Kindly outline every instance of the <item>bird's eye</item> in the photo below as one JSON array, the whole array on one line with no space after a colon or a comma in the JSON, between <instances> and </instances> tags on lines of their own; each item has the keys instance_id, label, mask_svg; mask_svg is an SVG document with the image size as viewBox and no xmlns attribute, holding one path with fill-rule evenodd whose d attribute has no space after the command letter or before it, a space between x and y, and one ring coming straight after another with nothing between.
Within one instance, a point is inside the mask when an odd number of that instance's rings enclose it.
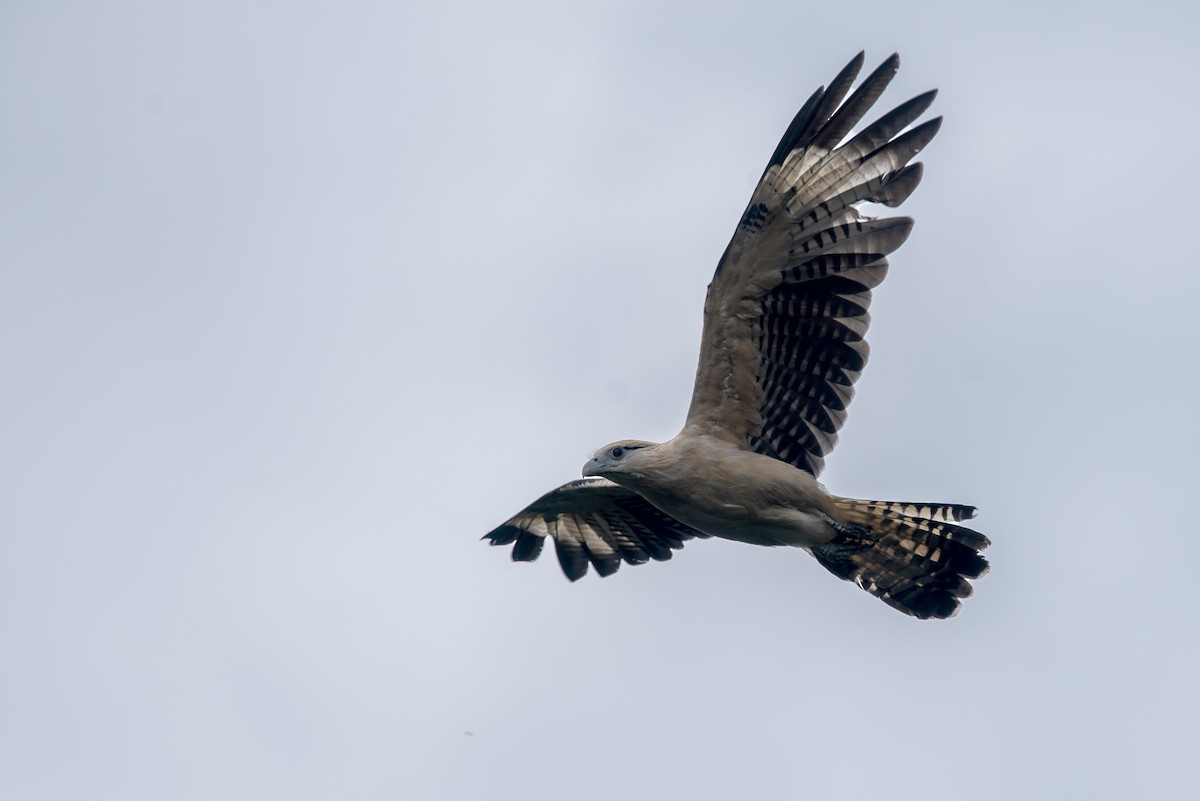
<instances>
[{"instance_id":1,"label":"bird's eye","mask_svg":"<svg viewBox=\"0 0 1200 801\"><path fill-rule=\"evenodd\" d=\"M620 446L617 446L611 449L611 454L614 459L619 459L623 456L625 452L624 448Z\"/></svg>"}]
</instances>

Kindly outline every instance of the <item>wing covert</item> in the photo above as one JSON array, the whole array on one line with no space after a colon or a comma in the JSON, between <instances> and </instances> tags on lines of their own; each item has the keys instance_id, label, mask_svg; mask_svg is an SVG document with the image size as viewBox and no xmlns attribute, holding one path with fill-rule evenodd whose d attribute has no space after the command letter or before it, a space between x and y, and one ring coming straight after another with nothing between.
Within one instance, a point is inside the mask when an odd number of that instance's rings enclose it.
<instances>
[{"instance_id":1,"label":"wing covert","mask_svg":"<svg viewBox=\"0 0 1200 801\"><path fill-rule=\"evenodd\" d=\"M700 360L687 425L792 464L817 477L836 442L856 380L870 355L866 340L871 292L887 276L887 258L911 233L912 220L902 217L871 219L860 214L857 207L868 201L894 208L910 195L921 179L922 165L908 162L935 136L940 117L907 129L929 106L937 92L927 92L888 112L843 143L885 89L900 66L897 54L889 58L846 97L864 61L860 52L826 89L817 89L794 118L769 161L715 273L706 298Z\"/></svg>"},{"instance_id":2,"label":"wing covert","mask_svg":"<svg viewBox=\"0 0 1200 801\"><path fill-rule=\"evenodd\" d=\"M656 508L638 494L603 478L587 478L569 482L544 495L505 523L483 536L493 545L513 544L513 561L534 561L540 555L547 536L553 539L561 568L572 582L587 574L589 563L603 577L615 572L623 562L635 565L651 560L666 561L690 538L709 536L682 523Z\"/></svg>"}]
</instances>

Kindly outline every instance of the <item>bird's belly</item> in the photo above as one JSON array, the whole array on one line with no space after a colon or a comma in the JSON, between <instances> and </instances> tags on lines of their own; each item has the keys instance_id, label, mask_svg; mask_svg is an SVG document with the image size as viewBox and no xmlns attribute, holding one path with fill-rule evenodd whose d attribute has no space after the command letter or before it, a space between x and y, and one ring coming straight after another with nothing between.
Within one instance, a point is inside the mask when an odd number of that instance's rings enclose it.
<instances>
[{"instance_id":1,"label":"bird's belly","mask_svg":"<svg viewBox=\"0 0 1200 801\"><path fill-rule=\"evenodd\" d=\"M810 511L780 506L753 509L744 504L708 499L703 502L672 503L669 499L657 499L647 495L647 500L678 520L711 536L758 545L809 547L829 541L836 533L825 516L815 509Z\"/></svg>"}]
</instances>

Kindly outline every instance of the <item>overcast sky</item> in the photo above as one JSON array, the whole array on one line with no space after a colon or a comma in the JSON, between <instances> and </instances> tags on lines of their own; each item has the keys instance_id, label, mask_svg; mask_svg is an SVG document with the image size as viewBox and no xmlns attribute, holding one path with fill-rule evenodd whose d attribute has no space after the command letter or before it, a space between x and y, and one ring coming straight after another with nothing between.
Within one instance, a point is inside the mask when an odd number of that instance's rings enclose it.
<instances>
[{"instance_id":1,"label":"overcast sky","mask_svg":"<svg viewBox=\"0 0 1200 801\"><path fill-rule=\"evenodd\" d=\"M0 7L0 790L5 799L829 799L1193 798L1200 702L1196 591L1198 418L1195 229L1198 19L1194 4L916 3L601 4L16 2ZM918 223L873 303L872 358L823 481L838 495L977 504L993 568L955 620L916 622L830 575L802 552L694 541L671 561L569 584L551 557L521 565L478 538L546 490L575 477L592 449L617 438L667 439L682 423L695 367L704 288L765 161L799 104L863 47L870 68L897 49L904 65L878 110L936 85L944 129L923 155L927 178L905 209Z\"/></svg>"}]
</instances>

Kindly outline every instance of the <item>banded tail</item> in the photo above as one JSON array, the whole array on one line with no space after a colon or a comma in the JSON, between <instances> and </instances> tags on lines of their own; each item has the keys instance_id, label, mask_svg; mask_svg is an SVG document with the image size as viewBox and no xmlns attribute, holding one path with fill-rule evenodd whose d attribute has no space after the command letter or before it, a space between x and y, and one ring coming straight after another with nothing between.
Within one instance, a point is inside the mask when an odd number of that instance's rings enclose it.
<instances>
[{"instance_id":1,"label":"banded tail","mask_svg":"<svg viewBox=\"0 0 1200 801\"><path fill-rule=\"evenodd\" d=\"M839 523L845 524L845 530L831 542L811 549L821 564L840 578L851 581L898 610L919 618L949 618L958 612L961 600L973 592L967 579L977 579L988 571L988 561L979 553L991 544L984 535L955 523L975 517L975 507L950 504L924 504L835 498Z\"/></svg>"}]
</instances>

